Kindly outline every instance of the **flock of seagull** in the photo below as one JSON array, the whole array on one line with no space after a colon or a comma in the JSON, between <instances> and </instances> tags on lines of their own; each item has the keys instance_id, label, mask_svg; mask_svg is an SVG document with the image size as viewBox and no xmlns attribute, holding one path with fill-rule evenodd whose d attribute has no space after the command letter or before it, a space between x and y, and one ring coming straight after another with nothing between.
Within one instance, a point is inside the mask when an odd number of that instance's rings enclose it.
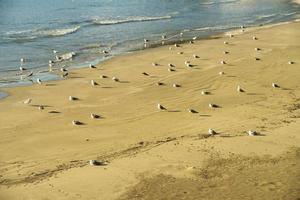
<instances>
[{"instance_id":1,"label":"flock of seagull","mask_svg":"<svg viewBox=\"0 0 300 200\"><path fill-rule=\"evenodd\" d=\"M68 70L64 67L61 67L60 70L63 78L66 78L69 74ZM161 111L166 111L168 110L163 104L157 103L157 109ZM20 59L21 64L20 69L21 72L28 70L24 67L25 59L23 58ZM169 62L168 67L168 71L172 72L175 71L175 65ZM256 131L250 130L246 132L250 136L256 136L260 134ZM211 136L218 134L216 131L210 128L207 133ZM63 59L56 54L59 53L55 50L52 51L55 56L57 62ZM49 71L52 72L53 70L53 64L56 62L51 60L49 62ZM97 119L102 117L101 116L93 113L89 116L93 119ZM246 92L239 84L236 89L238 93L239 92ZM74 125L82 125L83 123L77 120L73 120L72 123ZM190 61L185 61L184 63L186 67L193 67ZM209 103L209 108L218 108L219 106L213 103ZM25 104L30 104L32 101L31 97L22 102ZM91 80L90 83L92 86L96 86L99 84L95 80ZM73 96L69 96L69 101L75 101L79 99ZM191 108L188 108L187 111L191 113L198 113L197 111ZM91 160L90 163L92 165L99 165L104 163L98 163L97 164L95 160ZM211 93L202 89L201 94L204 95L208 95ZM271 86L275 88L281 88L277 83L272 83ZM37 77L36 82L41 85L43 84L41 79ZM112 80L116 82L121 81L116 77L112 77ZM97 67L91 64L89 66L90 69L96 69ZM224 65L228 63L221 59L220 64ZM179 84L175 83L171 87L181 87ZM153 61L152 66L159 66L159 64ZM158 87L165 84L161 82L157 82ZM222 75L226 74L222 70L217 74ZM259 40L255 35L251 38L254 40ZM193 53L193 58L199 58L199 56ZM40 105L38 110L43 110L44 106ZM149 74L145 72L141 73L145 76L149 76ZM109 78L106 76L101 74L100 78ZM145 43L149 42L148 38L143 40ZM174 44L175 49L176 48L181 46L177 44ZM258 47L253 50L257 51L262 50ZM230 39L234 37L233 34L229 34ZM294 61L289 61L288 64L294 64ZM34 74L31 72L26 76L31 76ZM230 42L224 41L223 43L226 45ZM241 26L241 30L244 31L244 26ZM108 51L103 51L104 54L108 54ZM224 54L228 54L228 51L223 51ZM70 57L76 54L71 52ZM170 45L169 50L174 49ZM259 58L255 57L255 60L260 60ZM197 37L194 37L193 40L197 40ZM183 54L183 52L178 52L178 54ZM166 38L163 34L162 39ZM193 44L193 41L189 42Z\"/></svg>"}]
</instances>

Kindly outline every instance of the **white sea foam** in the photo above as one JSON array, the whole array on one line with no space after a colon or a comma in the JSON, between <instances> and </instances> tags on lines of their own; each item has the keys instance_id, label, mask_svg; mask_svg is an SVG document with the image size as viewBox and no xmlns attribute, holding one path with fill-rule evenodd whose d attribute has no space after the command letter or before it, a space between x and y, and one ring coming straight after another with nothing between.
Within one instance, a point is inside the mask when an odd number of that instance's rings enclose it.
<instances>
[{"instance_id":1,"label":"white sea foam","mask_svg":"<svg viewBox=\"0 0 300 200\"><path fill-rule=\"evenodd\" d=\"M141 16L130 17L122 19L100 19L96 18L92 20L93 23L99 25L109 25L125 23L137 22L152 21L163 20L170 19L173 17L168 15L168 16L149 17Z\"/></svg>"},{"instance_id":2,"label":"white sea foam","mask_svg":"<svg viewBox=\"0 0 300 200\"><path fill-rule=\"evenodd\" d=\"M69 34L74 33L80 29L80 26L75 26L77 27L68 28L56 29L40 30L37 31L36 34L42 36L63 36Z\"/></svg>"},{"instance_id":3,"label":"white sea foam","mask_svg":"<svg viewBox=\"0 0 300 200\"><path fill-rule=\"evenodd\" d=\"M6 34L5 35L12 39L21 40L30 40L43 37L54 37L63 36L69 34L74 33L80 29L80 26L76 26L76 27L67 28L55 29L36 29L28 30L12 31L6 32Z\"/></svg>"}]
</instances>

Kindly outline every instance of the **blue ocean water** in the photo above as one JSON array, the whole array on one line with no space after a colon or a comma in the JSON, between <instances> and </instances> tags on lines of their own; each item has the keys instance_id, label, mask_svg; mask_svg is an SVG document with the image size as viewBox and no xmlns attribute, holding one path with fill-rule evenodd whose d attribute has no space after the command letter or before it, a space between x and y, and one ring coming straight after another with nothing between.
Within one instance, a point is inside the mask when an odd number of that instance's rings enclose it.
<instances>
[{"instance_id":1,"label":"blue ocean water","mask_svg":"<svg viewBox=\"0 0 300 200\"><path fill-rule=\"evenodd\" d=\"M57 66L76 67L85 66L91 63L95 63L115 55L139 49L144 48L144 37L149 40L148 46L161 42L161 36L166 34L166 41L175 41L181 39L189 39L195 36L204 37L244 25L245 27L281 22L299 18L300 12L300 6L287 0L0 0L0 86L23 83L30 83L30 79L26 77L26 73L33 71L35 77L40 77L44 79L52 79L59 78L55 75L47 72L49 60L55 60L54 49L60 55L74 51L76 55L70 60L53 64ZM19 74L20 58L26 58L23 67L28 69L23 77ZM108 56L103 54L103 50L111 52ZM179 32L184 33L182 38L180 38Z\"/></svg>"}]
</instances>

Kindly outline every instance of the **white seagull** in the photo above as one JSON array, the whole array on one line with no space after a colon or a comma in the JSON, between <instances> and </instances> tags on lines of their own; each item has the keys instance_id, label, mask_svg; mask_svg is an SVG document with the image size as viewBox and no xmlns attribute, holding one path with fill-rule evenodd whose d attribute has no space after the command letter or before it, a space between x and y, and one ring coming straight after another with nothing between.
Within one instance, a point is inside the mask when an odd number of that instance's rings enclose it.
<instances>
[{"instance_id":1,"label":"white seagull","mask_svg":"<svg viewBox=\"0 0 300 200\"><path fill-rule=\"evenodd\" d=\"M29 98L24 101L22 102L25 104L29 104L33 101L31 100L33 99Z\"/></svg>"},{"instance_id":2,"label":"white seagull","mask_svg":"<svg viewBox=\"0 0 300 200\"><path fill-rule=\"evenodd\" d=\"M160 104L157 104L157 108L160 110L167 110L165 107Z\"/></svg>"},{"instance_id":3,"label":"white seagull","mask_svg":"<svg viewBox=\"0 0 300 200\"><path fill-rule=\"evenodd\" d=\"M211 135L216 135L217 134L216 131L210 128L208 131L208 134Z\"/></svg>"},{"instance_id":4,"label":"white seagull","mask_svg":"<svg viewBox=\"0 0 300 200\"><path fill-rule=\"evenodd\" d=\"M42 84L42 80L38 78L37 79L37 83L41 85Z\"/></svg>"}]
</instances>

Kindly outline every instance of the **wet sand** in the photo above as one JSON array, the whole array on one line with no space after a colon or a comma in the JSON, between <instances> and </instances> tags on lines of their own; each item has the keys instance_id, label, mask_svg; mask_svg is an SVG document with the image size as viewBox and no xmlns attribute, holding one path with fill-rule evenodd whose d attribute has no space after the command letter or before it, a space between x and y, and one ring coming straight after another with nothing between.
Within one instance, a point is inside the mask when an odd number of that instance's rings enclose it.
<instances>
[{"instance_id":1,"label":"wet sand","mask_svg":"<svg viewBox=\"0 0 300 200\"><path fill-rule=\"evenodd\" d=\"M70 76L67 80L46 82L41 85L37 85L3 89L9 96L0 100L0 199L154 199L300 199L300 161L299 157L300 135L300 22L278 25L242 31L232 31L234 38L226 34L207 40L199 40L192 44L182 44L178 47L170 46L163 46L117 57L99 64L95 70L87 68L70 71ZM109 162L104 166L90 166L88 162L91 158ZM247 136L247 130L256 130L260 136ZM213 137L207 134L209 127L218 132ZM156 108L159 102L168 110L161 111ZM100 119L91 119L90 113L101 115ZM28 105L22 102L30 97L33 101ZM72 120L80 120L81 125L72 125ZM172 63L174 71L168 71L168 63ZM69 101L69 96L78 97L77 101ZM192 67L185 66L184 61L190 61ZM99 85L92 86L90 80L95 80ZM210 108L209 103L216 104L218 108ZM245 92L236 91L238 84ZM198 113L188 113L189 107ZM114 82L111 77L117 77L120 81ZM276 83L280 87L273 88L271 83ZM202 96L202 89L210 93ZM176 88L172 87L174 83L181 86ZM45 110L37 109L42 104ZM192 54L197 54L200 58L194 58ZM151 66L154 61L159 66ZM102 74L108 78L99 78ZM227 64L220 64L223 59ZM156 82L163 82L159 87ZM142 75L143 71L150 75ZM222 70L225 74L219 75Z\"/></svg>"}]
</instances>

